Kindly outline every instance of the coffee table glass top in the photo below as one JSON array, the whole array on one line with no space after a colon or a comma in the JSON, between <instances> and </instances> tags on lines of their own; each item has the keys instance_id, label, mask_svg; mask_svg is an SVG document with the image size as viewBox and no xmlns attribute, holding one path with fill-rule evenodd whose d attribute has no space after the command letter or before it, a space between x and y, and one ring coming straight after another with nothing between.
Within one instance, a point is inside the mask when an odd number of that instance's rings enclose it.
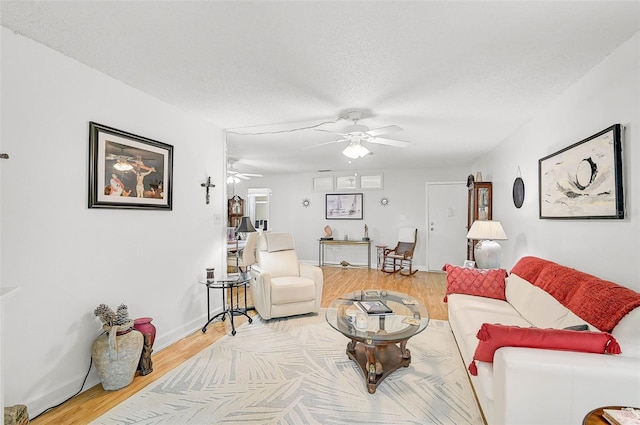
<instances>
[{"instance_id":1,"label":"coffee table glass top","mask_svg":"<svg viewBox=\"0 0 640 425\"><path fill-rule=\"evenodd\" d=\"M371 290L362 290L345 294L336 299L326 311L325 316L328 323L335 329L350 338L365 341L396 341L405 340L423 331L429 323L429 314L425 306L416 299L406 294L391 291ZM394 312L392 314L378 315L367 314L366 331L361 325L362 331L356 327L356 313L362 311L357 302L368 302L380 300Z\"/></svg>"}]
</instances>

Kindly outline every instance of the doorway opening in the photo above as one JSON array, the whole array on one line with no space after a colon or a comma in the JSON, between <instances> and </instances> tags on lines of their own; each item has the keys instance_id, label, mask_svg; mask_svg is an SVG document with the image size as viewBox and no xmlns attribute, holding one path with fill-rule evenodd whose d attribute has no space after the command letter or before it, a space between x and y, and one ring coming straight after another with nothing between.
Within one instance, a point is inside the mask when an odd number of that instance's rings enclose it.
<instances>
[{"instance_id":1,"label":"doorway opening","mask_svg":"<svg viewBox=\"0 0 640 425\"><path fill-rule=\"evenodd\" d=\"M269 218L269 208L271 193L272 192L270 188L249 188L247 193L248 213L252 223L257 230L262 230L266 231L269 230L270 219Z\"/></svg>"}]
</instances>

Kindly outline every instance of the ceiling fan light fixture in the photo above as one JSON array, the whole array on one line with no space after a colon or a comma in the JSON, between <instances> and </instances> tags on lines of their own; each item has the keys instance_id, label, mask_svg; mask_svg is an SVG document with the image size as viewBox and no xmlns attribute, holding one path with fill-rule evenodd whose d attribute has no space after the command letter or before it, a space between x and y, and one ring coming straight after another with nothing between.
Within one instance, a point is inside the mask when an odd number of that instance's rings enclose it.
<instances>
[{"instance_id":1,"label":"ceiling fan light fixture","mask_svg":"<svg viewBox=\"0 0 640 425\"><path fill-rule=\"evenodd\" d=\"M347 158L355 159L363 157L369 154L370 152L368 149L359 143L350 143L342 152Z\"/></svg>"}]
</instances>

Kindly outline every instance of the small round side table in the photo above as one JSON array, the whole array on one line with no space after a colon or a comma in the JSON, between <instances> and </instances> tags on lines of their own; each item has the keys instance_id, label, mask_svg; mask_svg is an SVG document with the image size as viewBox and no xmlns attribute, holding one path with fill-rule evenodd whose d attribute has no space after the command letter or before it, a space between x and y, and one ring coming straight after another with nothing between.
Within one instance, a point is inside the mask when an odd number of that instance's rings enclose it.
<instances>
[{"instance_id":1,"label":"small round side table","mask_svg":"<svg viewBox=\"0 0 640 425\"><path fill-rule=\"evenodd\" d=\"M236 331L234 321L234 316L239 315L243 315L247 317L249 323L252 323L252 319L246 312L252 308L247 308L247 300L246 295L247 285L251 279L249 273L241 273L211 280L201 280L200 283L206 286L207 292L207 318L208 320L201 330L205 333L209 324L219 316L223 322L228 315L232 329L231 335L235 337ZM210 289L222 290L223 300L222 311L211 318L210 301ZM239 298L238 289L244 287L244 308L239 306ZM235 290L235 306L234 303L234 288ZM227 290L229 294L229 298L227 301Z\"/></svg>"}]
</instances>

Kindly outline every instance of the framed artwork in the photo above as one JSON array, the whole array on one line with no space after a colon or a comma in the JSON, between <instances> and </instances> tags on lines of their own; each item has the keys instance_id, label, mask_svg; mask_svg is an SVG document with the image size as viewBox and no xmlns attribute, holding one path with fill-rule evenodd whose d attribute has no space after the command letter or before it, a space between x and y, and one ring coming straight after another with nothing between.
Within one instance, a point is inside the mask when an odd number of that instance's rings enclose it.
<instances>
[{"instance_id":1,"label":"framed artwork","mask_svg":"<svg viewBox=\"0 0 640 425\"><path fill-rule=\"evenodd\" d=\"M539 218L544 219L624 219L624 213L621 136L621 124L616 124L588 138L539 160Z\"/></svg>"},{"instance_id":2,"label":"framed artwork","mask_svg":"<svg viewBox=\"0 0 640 425\"><path fill-rule=\"evenodd\" d=\"M326 209L325 207L326 214L325 219L339 219L344 220L348 219L359 220L363 220L363 193L351 193L349 194L326 194Z\"/></svg>"},{"instance_id":3,"label":"framed artwork","mask_svg":"<svg viewBox=\"0 0 640 425\"><path fill-rule=\"evenodd\" d=\"M173 146L105 126L94 122L90 122L89 149L89 193L88 208L143 209L172 210L172 186Z\"/></svg>"}]
</instances>

